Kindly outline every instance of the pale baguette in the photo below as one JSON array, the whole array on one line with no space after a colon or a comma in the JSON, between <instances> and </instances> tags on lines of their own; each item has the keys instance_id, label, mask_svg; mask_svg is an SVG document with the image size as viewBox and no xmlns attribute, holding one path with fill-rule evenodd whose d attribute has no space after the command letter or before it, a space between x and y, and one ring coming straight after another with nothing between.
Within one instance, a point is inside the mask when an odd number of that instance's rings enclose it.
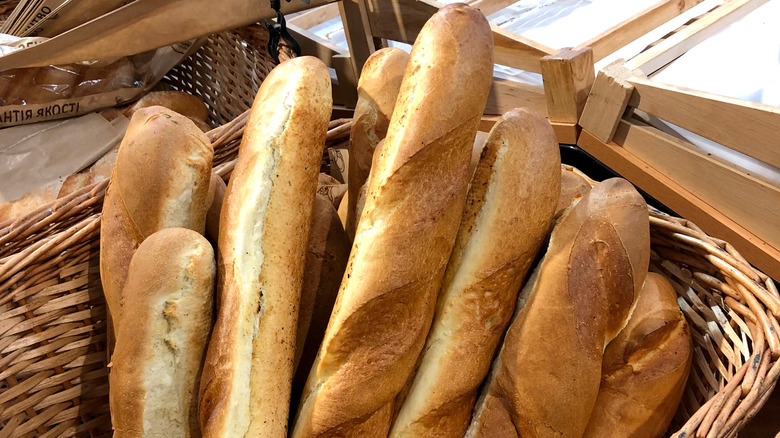
<instances>
[{"instance_id":1,"label":"pale baguette","mask_svg":"<svg viewBox=\"0 0 780 438\"><path fill-rule=\"evenodd\" d=\"M207 197L214 150L207 138L190 120L163 107L149 107L136 112L133 116L121 144L103 205L100 238L100 273L103 290L114 326L120 323L122 304L122 289L126 280L129 263L135 251L143 240L158 230L174 227L188 228L200 233L204 232L207 207Z\"/></svg>"},{"instance_id":2,"label":"pale baguette","mask_svg":"<svg viewBox=\"0 0 780 438\"><path fill-rule=\"evenodd\" d=\"M228 185L221 211L218 244L219 253L218 308L217 320L209 345L200 390L200 421L204 437L284 437L287 427L299 301L303 275L305 251L322 150L332 107L330 77L326 66L318 59L309 56L295 58L278 65L264 80L255 99L239 151L239 156Z\"/></svg>"},{"instance_id":3,"label":"pale baguette","mask_svg":"<svg viewBox=\"0 0 780 438\"><path fill-rule=\"evenodd\" d=\"M214 253L210 243L196 231L180 228L167 228L152 234L139 246L130 264L127 283L123 291L125 298L125 316L118 326L116 347L112 360L109 391L111 415L115 438L188 437L200 437L197 415L197 392L201 368L212 323L214 281L216 276Z\"/></svg>"}]
</instances>

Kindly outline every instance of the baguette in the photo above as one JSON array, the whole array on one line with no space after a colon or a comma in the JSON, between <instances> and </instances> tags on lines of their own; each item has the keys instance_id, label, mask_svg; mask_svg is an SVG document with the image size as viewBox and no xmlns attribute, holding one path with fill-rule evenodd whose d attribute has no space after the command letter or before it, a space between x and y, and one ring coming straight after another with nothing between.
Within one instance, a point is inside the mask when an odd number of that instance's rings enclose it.
<instances>
[{"instance_id":1,"label":"baguette","mask_svg":"<svg viewBox=\"0 0 780 438\"><path fill-rule=\"evenodd\" d=\"M348 179L349 203L347 213L347 234L353 239L359 217L355 212L359 189L367 180L376 146L386 135L409 56L406 52L397 48L383 48L372 54L367 60L363 67L358 84L358 99L355 108L349 143L349 164Z\"/></svg>"},{"instance_id":2,"label":"baguette","mask_svg":"<svg viewBox=\"0 0 780 438\"><path fill-rule=\"evenodd\" d=\"M600 183L586 194L553 230L548 249L525 305L508 329L504 342L478 402L466 437L582 437L599 391L603 353L606 346L624 327L630 316L647 272L649 260L649 221L646 203L630 183L615 177Z\"/></svg>"},{"instance_id":3,"label":"baguette","mask_svg":"<svg viewBox=\"0 0 780 438\"><path fill-rule=\"evenodd\" d=\"M205 235L210 241L216 245L218 241L220 217L221 210L227 188L224 180L216 173L212 173L211 177L207 199L208 208L206 216L205 229Z\"/></svg>"},{"instance_id":4,"label":"baguette","mask_svg":"<svg viewBox=\"0 0 780 438\"><path fill-rule=\"evenodd\" d=\"M561 170L561 191L554 217L556 221L562 217L567 209L576 204L591 188L590 184L581 176L572 171L562 167Z\"/></svg>"},{"instance_id":5,"label":"baguette","mask_svg":"<svg viewBox=\"0 0 780 438\"><path fill-rule=\"evenodd\" d=\"M280 64L265 79L255 99L239 151L239 157L227 188L221 212L218 245L219 252L218 311L216 324L209 345L200 388L200 422L204 437L282 437L286 434L295 348L297 318L304 265L304 257L322 150L332 107L330 77L326 66L315 57L297 57Z\"/></svg>"},{"instance_id":6,"label":"baguette","mask_svg":"<svg viewBox=\"0 0 780 438\"><path fill-rule=\"evenodd\" d=\"M591 414L584 438L609 437L625 437L648 438L661 437L667 429L681 400L692 361L692 346L688 325L678 306L676 293L667 280L659 274L648 273L633 314L626 327L608 346L604 354L601 383L596 404Z\"/></svg>"},{"instance_id":7,"label":"baguette","mask_svg":"<svg viewBox=\"0 0 780 438\"><path fill-rule=\"evenodd\" d=\"M457 232L466 195L469 162L475 134L486 102L492 79L492 36L488 22L479 11L462 4L444 6L424 25L413 48L384 145L371 174L366 202L357 230L346 272L320 351L309 375L292 436L297 438L328 436L386 436L389 430L394 399L408 378L425 341L436 303L436 297Z\"/></svg>"},{"instance_id":8,"label":"baguette","mask_svg":"<svg viewBox=\"0 0 780 438\"><path fill-rule=\"evenodd\" d=\"M313 363L325 332L345 269L350 250L349 241L336 211L330 201L324 196L317 194L315 200L311 223L311 229L307 246L304 274L298 323L291 408L297 407L309 371Z\"/></svg>"},{"instance_id":9,"label":"baguette","mask_svg":"<svg viewBox=\"0 0 780 438\"><path fill-rule=\"evenodd\" d=\"M118 326L116 347L112 360L109 391L111 417L115 438L140 437L200 437L197 419L197 393L200 371L212 323L213 293L216 270L213 248L203 236L194 231L181 228L167 228L152 234L139 246L130 264L125 292L125 317Z\"/></svg>"},{"instance_id":10,"label":"baguette","mask_svg":"<svg viewBox=\"0 0 780 438\"><path fill-rule=\"evenodd\" d=\"M113 325L119 327L122 307L122 290L126 280L128 266L136 249L143 240L158 230L175 227L187 228L203 234L207 207L207 195L214 151L206 136L187 118L161 107L150 107L139 111L133 116L121 144L103 205L100 239L100 273L104 293Z\"/></svg>"},{"instance_id":11,"label":"baguette","mask_svg":"<svg viewBox=\"0 0 780 438\"><path fill-rule=\"evenodd\" d=\"M511 318L517 296L529 270L548 234L560 192L560 155L554 131L544 116L526 109L515 109L504 115L491 130L471 183L463 216L439 295L434 321L409 392L402 404L389 437L462 437L468 425L478 388L488 372L497 346Z\"/></svg>"},{"instance_id":12,"label":"baguette","mask_svg":"<svg viewBox=\"0 0 780 438\"><path fill-rule=\"evenodd\" d=\"M125 115L129 117L137 110L151 106L162 106L167 108L193 120L207 121L209 117L209 112L204 102L198 97L188 93L179 91L152 91L142 97L134 104L124 111Z\"/></svg>"}]
</instances>

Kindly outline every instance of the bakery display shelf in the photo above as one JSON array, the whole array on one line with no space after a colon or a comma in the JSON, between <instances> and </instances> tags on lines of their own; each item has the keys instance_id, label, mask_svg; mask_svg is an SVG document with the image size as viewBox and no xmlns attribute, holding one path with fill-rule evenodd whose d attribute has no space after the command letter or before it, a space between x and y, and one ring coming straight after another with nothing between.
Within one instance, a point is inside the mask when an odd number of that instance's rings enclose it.
<instances>
[{"instance_id":1,"label":"bakery display shelf","mask_svg":"<svg viewBox=\"0 0 780 438\"><path fill-rule=\"evenodd\" d=\"M485 114L498 116L515 107L530 107L546 115L552 124L561 143L575 143L579 134L578 120L594 78L594 64L657 27L699 4L701 0L662 0L570 48L551 47L492 24L495 63L529 72L541 74L544 86L535 85L501 77L495 77ZM306 43L305 53L322 55L331 60L335 57L350 57L353 73L356 78L369 55L390 40L405 43L412 43L423 25L443 4L431 0L346 0L304 12L290 20L291 27ZM349 49L348 54L341 54L343 50L306 29L340 15ZM517 2L509 0L468 0L469 5L479 8L487 17ZM338 62L330 65L337 68Z\"/></svg>"},{"instance_id":2,"label":"bakery display shelf","mask_svg":"<svg viewBox=\"0 0 780 438\"><path fill-rule=\"evenodd\" d=\"M577 145L683 216L696 222L707 232L729 241L753 264L775 278L780 278L780 217L777 213L780 202L780 183L759 172L745 168L697 146L670 126L682 128L719 144L721 148L736 152L776 174L780 164L780 108L774 106L663 83L653 79L653 74L686 51L766 2L753 0L732 0L671 33L628 61L618 60L599 71L579 123L582 129Z\"/></svg>"}]
</instances>

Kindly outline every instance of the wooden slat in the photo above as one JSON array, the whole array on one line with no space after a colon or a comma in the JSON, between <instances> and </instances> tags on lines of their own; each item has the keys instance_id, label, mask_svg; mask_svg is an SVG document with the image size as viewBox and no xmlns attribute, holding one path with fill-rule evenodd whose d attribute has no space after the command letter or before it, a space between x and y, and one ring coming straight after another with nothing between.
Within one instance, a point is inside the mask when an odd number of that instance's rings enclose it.
<instances>
[{"instance_id":1,"label":"wooden slat","mask_svg":"<svg viewBox=\"0 0 780 438\"><path fill-rule=\"evenodd\" d=\"M0 70L11 68L65 64L86 60L126 56L200 37L224 30L243 26L277 16L267 1L258 3L241 0L224 0L217 2L210 0L137 0L103 16L37 45L0 57ZM291 13L329 3L334 0L310 0L309 5L298 1L289 3L282 2L283 13Z\"/></svg>"},{"instance_id":2,"label":"wooden slat","mask_svg":"<svg viewBox=\"0 0 780 438\"><path fill-rule=\"evenodd\" d=\"M555 54L556 50L543 45L494 25L490 25L493 31L494 45L494 63L504 65L510 67L538 73L541 73L540 60L542 57Z\"/></svg>"},{"instance_id":3,"label":"wooden slat","mask_svg":"<svg viewBox=\"0 0 780 438\"><path fill-rule=\"evenodd\" d=\"M357 78L354 72L354 66L348 52L335 44L307 30L288 23L288 30L301 47L302 54L314 56L320 59L329 67L336 71L337 78L333 85L333 96L334 104L354 107L357 100Z\"/></svg>"},{"instance_id":4,"label":"wooden slat","mask_svg":"<svg viewBox=\"0 0 780 438\"><path fill-rule=\"evenodd\" d=\"M367 0L369 20L373 36L412 44L425 23L442 5L432 0ZM554 54L555 50L496 26L491 25L494 41L494 62L511 67L539 73L540 71L539 61L541 57Z\"/></svg>"},{"instance_id":5,"label":"wooden slat","mask_svg":"<svg viewBox=\"0 0 780 438\"><path fill-rule=\"evenodd\" d=\"M558 143L569 144L576 144L580 130L581 130L579 126L575 124L571 124L551 122L551 125L556 135ZM482 117L479 127L480 131L488 132L501 116L495 115L486 115Z\"/></svg>"},{"instance_id":6,"label":"wooden slat","mask_svg":"<svg viewBox=\"0 0 780 438\"><path fill-rule=\"evenodd\" d=\"M579 50L563 49L554 55L543 57L541 61L541 67L547 106L548 117L551 121L569 124L576 124L584 107L594 80L594 67L592 50L588 47Z\"/></svg>"},{"instance_id":7,"label":"wooden slat","mask_svg":"<svg viewBox=\"0 0 780 438\"><path fill-rule=\"evenodd\" d=\"M594 60L598 61L659 26L704 0L664 0L622 22L576 47L577 48L592 47Z\"/></svg>"},{"instance_id":8,"label":"wooden slat","mask_svg":"<svg viewBox=\"0 0 780 438\"><path fill-rule=\"evenodd\" d=\"M731 163L713 158L689 144L644 124L622 120L613 141L663 174L686 188L690 192L776 248L780 248L780 216L776 210L780 205L780 188L765 181L757 179Z\"/></svg>"},{"instance_id":9,"label":"wooden slat","mask_svg":"<svg viewBox=\"0 0 780 438\"><path fill-rule=\"evenodd\" d=\"M780 169L780 108L659 83L654 81L640 78L631 78L629 81L635 88L629 104L670 123L674 124Z\"/></svg>"},{"instance_id":10,"label":"wooden slat","mask_svg":"<svg viewBox=\"0 0 780 438\"><path fill-rule=\"evenodd\" d=\"M572 124L556 122L550 122L556 135L558 142L564 144L576 144L581 131L581 127L576 124Z\"/></svg>"},{"instance_id":11,"label":"wooden slat","mask_svg":"<svg viewBox=\"0 0 780 438\"><path fill-rule=\"evenodd\" d=\"M480 10L486 17L505 8L517 2L519 0L468 0L464 2Z\"/></svg>"},{"instance_id":12,"label":"wooden slat","mask_svg":"<svg viewBox=\"0 0 780 438\"><path fill-rule=\"evenodd\" d=\"M583 129L577 142L580 147L682 216L694 222L708 233L731 243L749 261L765 273L774 278L780 278L780 251L758 237L694 195L678 183L666 176L643 161L624 148L614 143L605 144Z\"/></svg>"},{"instance_id":13,"label":"wooden slat","mask_svg":"<svg viewBox=\"0 0 780 438\"><path fill-rule=\"evenodd\" d=\"M304 29L309 29L339 16L339 8L337 4L333 3L297 13L287 18L287 24L293 24Z\"/></svg>"},{"instance_id":14,"label":"wooden slat","mask_svg":"<svg viewBox=\"0 0 780 438\"><path fill-rule=\"evenodd\" d=\"M608 142L612 140L619 122L625 111L634 88L627 80L633 73L624 67L624 60L620 59L614 62L599 71L591 90L579 121L581 126L603 142Z\"/></svg>"},{"instance_id":15,"label":"wooden slat","mask_svg":"<svg viewBox=\"0 0 780 438\"><path fill-rule=\"evenodd\" d=\"M347 42L349 47L349 52L352 59L353 73L355 78L359 78L363 67L368 58L376 49L371 31L365 3L364 0L343 0L338 3L339 9Z\"/></svg>"},{"instance_id":16,"label":"wooden slat","mask_svg":"<svg viewBox=\"0 0 780 438\"><path fill-rule=\"evenodd\" d=\"M768 1L769 0L725 0L722 5L705 14L672 35L628 61L626 66L630 69L641 69L645 74L649 75L683 54L688 50Z\"/></svg>"},{"instance_id":17,"label":"wooden slat","mask_svg":"<svg viewBox=\"0 0 780 438\"><path fill-rule=\"evenodd\" d=\"M484 113L491 115L500 115L514 108L521 107L527 107L539 112L546 116L547 112L544 90L540 87L499 78L494 78L492 86Z\"/></svg>"}]
</instances>

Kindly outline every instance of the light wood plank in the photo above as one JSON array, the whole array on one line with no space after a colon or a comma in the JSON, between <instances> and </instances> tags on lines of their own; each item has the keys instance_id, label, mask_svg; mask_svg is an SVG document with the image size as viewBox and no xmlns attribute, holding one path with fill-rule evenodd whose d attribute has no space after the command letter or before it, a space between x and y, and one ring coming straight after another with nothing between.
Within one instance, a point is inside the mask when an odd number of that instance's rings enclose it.
<instances>
[{"instance_id":1,"label":"light wood plank","mask_svg":"<svg viewBox=\"0 0 780 438\"><path fill-rule=\"evenodd\" d=\"M659 83L644 78L632 78L628 81L634 86L635 90L629 104L661 119L696 133L780 169L780 108Z\"/></svg>"},{"instance_id":2,"label":"light wood plank","mask_svg":"<svg viewBox=\"0 0 780 438\"><path fill-rule=\"evenodd\" d=\"M332 3L326 5L294 14L287 18L287 24L293 24L304 29L310 29L323 23L339 16L339 8L337 4Z\"/></svg>"},{"instance_id":3,"label":"light wood plank","mask_svg":"<svg viewBox=\"0 0 780 438\"><path fill-rule=\"evenodd\" d=\"M704 0L664 0L622 22L576 47L577 48L591 47L594 55L594 60L598 61L633 41L694 6Z\"/></svg>"},{"instance_id":4,"label":"light wood plank","mask_svg":"<svg viewBox=\"0 0 780 438\"><path fill-rule=\"evenodd\" d=\"M517 2L519 0L467 0L465 3L480 10L486 17L505 8Z\"/></svg>"},{"instance_id":5,"label":"light wood plank","mask_svg":"<svg viewBox=\"0 0 780 438\"><path fill-rule=\"evenodd\" d=\"M556 135L558 142L564 144L569 144L574 145L576 144L581 131L581 127L576 124L572 124L556 122L550 122Z\"/></svg>"},{"instance_id":6,"label":"light wood plank","mask_svg":"<svg viewBox=\"0 0 780 438\"><path fill-rule=\"evenodd\" d=\"M301 46L302 54L314 56L321 60L329 67L336 71L336 79L333 83L333 96L334 104L353 108L357 100L357 78L354 72L354 67L349 52L331 42L295 25L288 24L288 30Z\"/></svg>"},{"instance_id":7,"label":"light wood plank","mask_svg":"<svg viewBox=\"0 0 780 438\"><path fill-rule=\"evenodd\" d=\"M215 11L215 3L210 0L137 0L103 16L37 45L0 57L0 70L12 68L65 64L87 60L127 56L207 35L224 30L243 26L277 16L267 1L258 3L241 0L222 0L219 4L219 11ZM310 0L309 5L299 1L281 3L284 14L296 12L332 2L334 0Z\"/></svg>"},{"instance_id":8,"label":"light wood plank","mask_svg":"<svg viewBox=\"0 0 780 438\"><path fill-rule=\"evenodd\" d=\"M626 66L630 69L640 69L649 75L683 54L688 50L739 19L768 1L769 0L726 0L723 4L700 17L691 23L686 25L680 30L628 61Z\"/></svg>"},{"instance_id":9,"label":"light wood plank","mask_svg":"<svg viewBox=\"0 0 780 438\"><path fill-rule=\"evenodd\" d=\"M530 108L546 116L547 112L545 96L542 88L531 85L500 78L494 78L492 86L484 113L490 115L501 115L514 108L523 107Z\"/></svg>"},{"instance_id":10,"label":"light wood plank","mask_svg":"<svg viewBox=\"0 0 780 438\"><path fill-rule=\"evenodd\" d=\"M619 122L625 111L634 88L627 80L633 73L624 67L624 60L620 59L614 62L599 71L591 90L579 121L580 126L587 130L602 142L608 142L612 140Z\"/></svg>"},{"instance_id":11,"label":"light wood plank","mask_svg":"<svg viewBox=\"0 0 780 438\"><path fill-rule=\"evenodd\" d=\"M572 124L577 123L587 100L594 78L593 52L589 47L577 50L563 49L556 54L541 58L541 68L546 99L548 116L551 121Z\"/></svg>"},{"instance_id":12,"label":"light wood plank","mask_svg":"<svg viewBox=\"0 0 780 438\"><path fill-rule=\"evenodd\" d=\"M640 159L624 148L614 143L605 144L583 129L578 140L578 145L586 151L661 202L679 214L695 223L710 235L723 239L735 246L745 258L765 273L774 278L780 278L780 251L773 247L708 204L674 181Z\"/></svg>"},{"instance_id":13,"label":"light wood plank","mask_svg":"<svg viewBox=\"0 0 780 438\"><path fill-rule=\"evenodd\" d=\"M541 73L540 59L546 56L555 54L556 50L548 47L524 37L515 34L495 25L490 25L493 31L494 47L494 63L504 65L510 67L538 73Z\"/></svg>"},{"instance_id":14,"label":"light wood plank","mask_svg":"<svg viewBox=\"0 0 780 438\"><path fill-rule=\"evenodd\" d=\"M367 0L369 22L373 36L413 44L417 36L425 23L442 5L431 0ZM491 25L494 41L494 62L511 67L539 73L540 69L539 61L541 57L554 54L555 50L496 26Z\"/></svg>"},{"instance_id":15,"label":"light wood plank","mask_svg":"<svg viewBox=\"0 0 780 438\"><path fill-rule=\"evenodd\" d=\"M370 27L367 10L364 0L343 0L338 3L339 12L341 16L349 51L351 57L354 77L359 78L363 67L368 58L376 49Z\"/></svg>"},{"instance_id":16,"label":"light wood plank","mask_svg":"<svg viewBox=\"0 0 780 438\"><path fill-rule=\"evenodd\" d=\"M556 135L558 143L569 144L573 145L577 143L578 136L581 130L579 126L575 124L571 124L551 122L551 125ZM498 120L502 116L494 115L486 115L481 118L479 129L481 131L488 132Z\"/></svg>"},{"instance_id":17,"label":"light wood plank","mask_svg":"<svg viewBox=\"0 0 780 438\"><path fill-rule=\"evenodd\" d=\"M751 176L739 168L729 163L711 158L707 154L680 140L649 126L631 121L622 120L613 141L637 157L686 188L686 189L765 241L776 248L780 248L780 217L777 213L777 208L780 204L780 188L769 183Z\"/></svg>"}]
</instances>

